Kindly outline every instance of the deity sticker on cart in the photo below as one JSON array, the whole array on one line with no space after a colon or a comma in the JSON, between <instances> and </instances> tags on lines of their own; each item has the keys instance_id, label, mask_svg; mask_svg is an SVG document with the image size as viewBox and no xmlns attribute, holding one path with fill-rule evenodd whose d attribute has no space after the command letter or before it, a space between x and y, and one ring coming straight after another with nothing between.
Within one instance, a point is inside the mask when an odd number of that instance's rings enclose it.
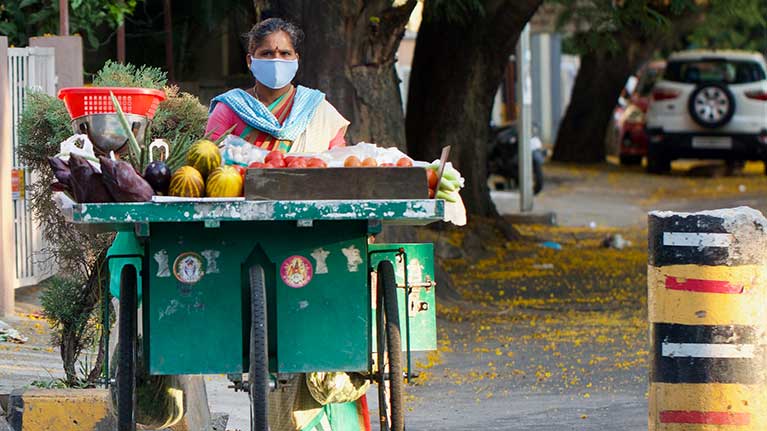
<instances>
[{"instance_id":1,"label":"deity sticker on cart","mask_svg":"<svg viewBox=\"0 0 767 431\"><path fill-rule=\"evenodd\" d=\"M176 279L182 283L187 284L192 284L196 283L204 276L203 263L203 258L199 254L192 252L187 252L179 255L174 262L173 267L173 272Z\"/></svg>"},{"instance_id":2,"label":"deity sticker on cart","mask_svg":"<svg viewBox=\"0 0 767 431\"><path fill-rule=\"evenodd\" d=\"M280 267L280 276L283 282L288 286L292 288L301 288L307 285L313 277L313 269L310 261L306 257L295 255L285 259Z\"/></svg>"}]
</instances>

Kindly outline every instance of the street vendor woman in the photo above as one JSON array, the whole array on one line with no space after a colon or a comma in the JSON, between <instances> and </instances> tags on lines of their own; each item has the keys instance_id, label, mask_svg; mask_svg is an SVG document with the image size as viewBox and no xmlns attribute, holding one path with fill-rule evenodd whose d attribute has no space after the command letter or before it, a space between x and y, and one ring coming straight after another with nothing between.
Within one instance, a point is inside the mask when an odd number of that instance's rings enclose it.
<instances>
[{"instance_id":1,"label":"street vendor woman","mask_svg":"<svg viewBox=\"0 0 767 431\"><path fill-rule=\"evenodd\" d=\"M295 153L319 153L337 146L344 146L346 129L350 123L328 102L321 91L291 84L299 67L299 48L303 33L297 26L282 19L273 18L257 23L248 34L248 51L246 62L255 79L254 86L246 90L233 89L212 99L206 131L214 140L234 126L234 134L263 149ZM294 375L276 391L271 391L268 399L269 427L271 431L370 430L370 422L365 393L369 382L356 374L336 373L314 373Z\"/></svg>"},{"instance_id":2,"label":"street vendor woman","mask_svg":"<svg viewBox=\"0 0 767 431\"><path fill-rule=\"evenodd\" d=\"M248 51L246 62L255 79L255 85L247 90L233 89L212 99L206 133L211 133L211 138L215 139L235 125L234 134L261 148L296 153L318 153L333 147L346 145L344 137L349 123L325 98L324 94L318 90L291 84L299 67L299 47L304 33L295 25L279 18L271 18L258 23L248 34Z\"/></svg>"}]
</instances>

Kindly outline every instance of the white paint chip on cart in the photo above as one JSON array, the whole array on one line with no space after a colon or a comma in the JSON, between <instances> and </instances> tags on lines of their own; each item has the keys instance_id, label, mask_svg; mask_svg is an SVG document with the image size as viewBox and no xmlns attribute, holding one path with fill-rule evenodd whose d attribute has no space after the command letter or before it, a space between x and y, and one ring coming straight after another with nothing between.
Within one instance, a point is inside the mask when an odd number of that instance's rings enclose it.
<instances>
[{"instance_id":1,"label":"white paint chip on cart","mask_svg":"<svg viewBox=\"0 0 767 431\"><path fill-rule=\"evenodd\" d=\"M329 273L328 268L326 261L330 253L322 248L319 248L314 250L311 254L315 261L315 274L325 274Z\"/></svg>"},{"instance_id":2,"label":"white paint chip on cart","mask_svg":"<svg viewBox=\"0 0 767 431\"><path fill-rule=\"evenodd\" d=\"M168 261L168 255L167 250L163 249L154 254L154 259L158 265L158 269L156 275L159 278L170 277L171 275L169 268Z\"/></svg>"},{"instance_id":3,"label":"white paint chip on cart","mask_svg":"<svg viewBox=\"0 0 767 431\"><path fill-rule=\"evenodd\" d=\"M694 343L664 343L662 345L662 356L667 357L674 357L678 358L682 357L705 358L754 358L756 349L754 344L716 344Z\"/></svg>"},{"instance_id":4,"label":"white paint chip on cart","mask_svg":"<svg viewBox=\"0 0 767 431\"><path fill-rule=\"evenodd\" d=\"M703 233L681 232L664 232L663 239L663 246L670 246L703 247L729 247L732 243L732 235L725 233Z\"/></svg>"}]
</instances>

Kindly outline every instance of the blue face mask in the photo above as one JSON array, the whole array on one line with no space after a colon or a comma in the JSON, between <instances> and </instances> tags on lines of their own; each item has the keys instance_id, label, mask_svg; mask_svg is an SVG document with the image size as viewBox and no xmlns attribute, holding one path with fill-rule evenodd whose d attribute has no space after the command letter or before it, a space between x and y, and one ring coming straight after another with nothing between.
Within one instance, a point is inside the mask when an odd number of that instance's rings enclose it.
<instances>
[{"instance_id":1,"label":"blue face mask","mask_svg":"<svg viewBox=\"0 0 767 431\"><path fill-rule=\"evenodd\" d=\"M266 86L273 89L280 89L291 83L298 69L298 60L264 59L256 59L251 56L250 70L257 81Z\"/></svg>"}]
</instances>

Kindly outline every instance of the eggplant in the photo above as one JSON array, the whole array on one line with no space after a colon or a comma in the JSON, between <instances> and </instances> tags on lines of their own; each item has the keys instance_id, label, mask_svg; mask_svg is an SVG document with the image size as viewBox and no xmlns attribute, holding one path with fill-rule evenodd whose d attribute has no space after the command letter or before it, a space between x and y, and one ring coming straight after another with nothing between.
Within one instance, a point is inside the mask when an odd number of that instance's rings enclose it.
<instances>
[{"instance_id":1,"label":"eggplant","mask_svg":"<svg viewBox=\"0 0 767 431\"><path fill-rule=\"evenodd\" d=\"M53 173L58 182L67 187L71 186L70 185L70 181L71 173L68 163L63 160L56 157L49 157L48 160Z\"/></svg>"},{"instance_id":2,"label":"eggplant","mask_svg":"<svg viewBox=\"0 0 767 431\"><path fill-rule=\"evenodd\" d=\"M143 177L151 186L155 192L160 195L167 195L168 190L171 178L171 172L167 165L161 161L153 161L146 166Z\"/></svg>"},{"instance_id":3,"label":"eggplant","mask_svg":"<svg viewBox=\"0 0 767 431\"><path fill-rule=\"evenodd\" d=\"M140 176L133 166L128 162L117 160L112 160L102 156L99 159L103 176L104 184L115 201L120 202L145 202L152 200L153 190L150 184Z\"/></svg>"},{"instance_id":4,"label":"eggplant","mask_svg":"<svg viewBox=\"0 0 767 431\"><path fill-rule=\"evenodd\" d=\"M71 154L69 160L69 166L71 173L69 183L75 199L79 203L101 203L114 201L103 181L102 176L86 159L75 154Z\"/></svg>"}]
</instances>

